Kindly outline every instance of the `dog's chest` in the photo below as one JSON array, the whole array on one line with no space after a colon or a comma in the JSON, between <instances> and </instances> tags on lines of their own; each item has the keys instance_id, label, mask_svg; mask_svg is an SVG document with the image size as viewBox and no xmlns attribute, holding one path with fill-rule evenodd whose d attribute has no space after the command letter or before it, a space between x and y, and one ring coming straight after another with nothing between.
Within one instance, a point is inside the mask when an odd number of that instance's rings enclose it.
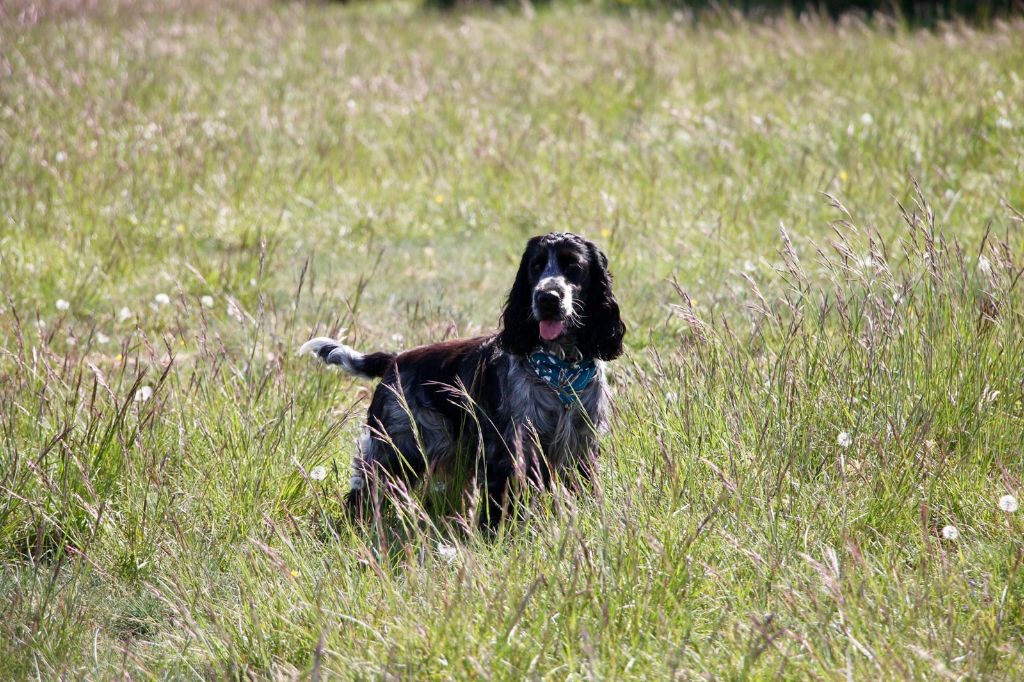
<instances>
[{"instance_id":1,"label":"dog's chest","mask_svg":"<svg viewBox=\"0 0 1024 682\"><path fill-rule=\"evenodd\" d=\"M591 447L599 433L605 429L607 418L607 397L603 367L599 367L596 376L578 394L578 401L566 407L555 390L526 366L519 364L510 369L508 399L506 406L510 418L519 428L526 427L535 433L548 457L555 461L561 461L583 453Z\"/></svg>"}]
</instances>

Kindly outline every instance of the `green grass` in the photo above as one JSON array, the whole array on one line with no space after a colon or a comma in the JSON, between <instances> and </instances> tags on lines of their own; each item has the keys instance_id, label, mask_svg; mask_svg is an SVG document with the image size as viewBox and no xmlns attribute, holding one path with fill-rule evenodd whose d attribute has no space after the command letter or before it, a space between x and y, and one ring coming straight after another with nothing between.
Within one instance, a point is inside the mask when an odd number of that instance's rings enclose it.
<instances>
[{"instance_id":1,"label":"green grass","mask_svg":"<svg viewBox=\"0 0 1024 682\"><path fill-rule=\"evenodd\" d=\"M658 13L629 16L583 8L440 15L400 5L270 4L152 7L128 4L120 11L65 12L30 22L10 13L0 32L0 677L23 678L381 676L421 678L1010 678L1024 675L1024 519L997 509L1000 495L1024 495L1024 296L1021 292L1024 145L1024 24L918 32L850 23L708 21L695 26ZM361 349L393 349L493 328L527 236L551 230L581 231L607 250L629 330L627 355L610 366L616 409L593 496L541 495L524 521L491 541L411 506L385 533L323 523L338 512L368 388L293 355L309 335L339 330ZM322 483L306 475L317 464L332 472Z\"/></svg>"}]
</instances>

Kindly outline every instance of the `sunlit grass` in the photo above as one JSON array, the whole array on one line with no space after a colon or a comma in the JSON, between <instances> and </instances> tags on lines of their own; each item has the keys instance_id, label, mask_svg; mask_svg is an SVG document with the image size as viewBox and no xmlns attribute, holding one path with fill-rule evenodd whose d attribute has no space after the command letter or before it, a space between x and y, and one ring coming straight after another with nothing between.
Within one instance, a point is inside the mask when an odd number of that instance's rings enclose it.
<instances>
[{"instance_id":1,"label":"sunlit grass","mask_svg":"<svg viewBox=\"0 0 1024 682\"><path fill-rule=\"evenodd\" d=\"M608 14L585 8L441 15L398 5L281 4L159 9L125 2L123 11L69 12L0 27L0 562L0 667L5 677L290 676L320 671L342 677L694 677L1011 678L1024 674L1020 494L1024 442L1021 227L1024 204L1024 28L1018 23L923 32L786 20L756 24L716 18L695 26L672 16ZM491 541L409 503L383 532L326 523L338 513L368 387L295 358L295 348L315 333L341 333L362 349L392 349L493 328L526 236L549 230L578 230L606 248L629 329L627 356L611 365L616 411L593 496L540 495L524 521Z\"/></svg>"}]
</instances>

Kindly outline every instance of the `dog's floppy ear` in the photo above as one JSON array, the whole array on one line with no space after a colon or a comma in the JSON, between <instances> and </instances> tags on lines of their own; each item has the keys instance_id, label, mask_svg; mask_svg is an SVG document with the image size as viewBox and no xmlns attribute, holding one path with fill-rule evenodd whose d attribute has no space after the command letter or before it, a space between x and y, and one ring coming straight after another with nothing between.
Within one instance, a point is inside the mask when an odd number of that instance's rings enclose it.
<instances>
[{"instance_id":1,"label":"dog's floppy ear","mask_svg":"<svg viewBox=\"0 0 1024 682\"><path fill-rule=\"evenodd\" d=\"M529 269L530 260L541 237L534 237L528 242L521 259L517 274L502 314L501 322L502 328L498 336L498 345L506 352L517 355L527 355L539 345L539 332L537 322L532 319L532 290Z\"/></svg>"},{"instance_id":2,"label":"dog's floppy ear","mask_svg":"<svg viewBox=\"0 0 1024 682\"><path fill-rule=\"evenodd\" d=\"M621 355L623 348L622 342L625 332L625 326L621 319L618 303L612 291L612 278L608 268L608 258L591 242L587 240L587 247L590 264L590 283L588 288L586 306L583 316L584 325L579 336L579 349L584 357L591 357L603 360L612 360Z\"/></svg>"}]
</instances>

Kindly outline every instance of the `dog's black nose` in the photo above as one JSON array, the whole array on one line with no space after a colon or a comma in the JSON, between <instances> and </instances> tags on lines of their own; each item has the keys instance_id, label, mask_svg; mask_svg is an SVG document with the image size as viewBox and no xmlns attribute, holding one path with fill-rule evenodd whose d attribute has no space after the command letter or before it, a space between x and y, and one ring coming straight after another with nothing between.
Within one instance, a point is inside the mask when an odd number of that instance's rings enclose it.
<instances>
[{"instance_id":1,"label":"dog's black nose","mask_svg":"<svg viewBox=\"0 0 1024 682\"><path fill-rule=\"evenodd\" d=\"M540 307L549 308L557 308L560 304L560 297L558 293L550 290L546 290L536 292L535 297L536 304Z\"/></svg>"}]
</instances>

